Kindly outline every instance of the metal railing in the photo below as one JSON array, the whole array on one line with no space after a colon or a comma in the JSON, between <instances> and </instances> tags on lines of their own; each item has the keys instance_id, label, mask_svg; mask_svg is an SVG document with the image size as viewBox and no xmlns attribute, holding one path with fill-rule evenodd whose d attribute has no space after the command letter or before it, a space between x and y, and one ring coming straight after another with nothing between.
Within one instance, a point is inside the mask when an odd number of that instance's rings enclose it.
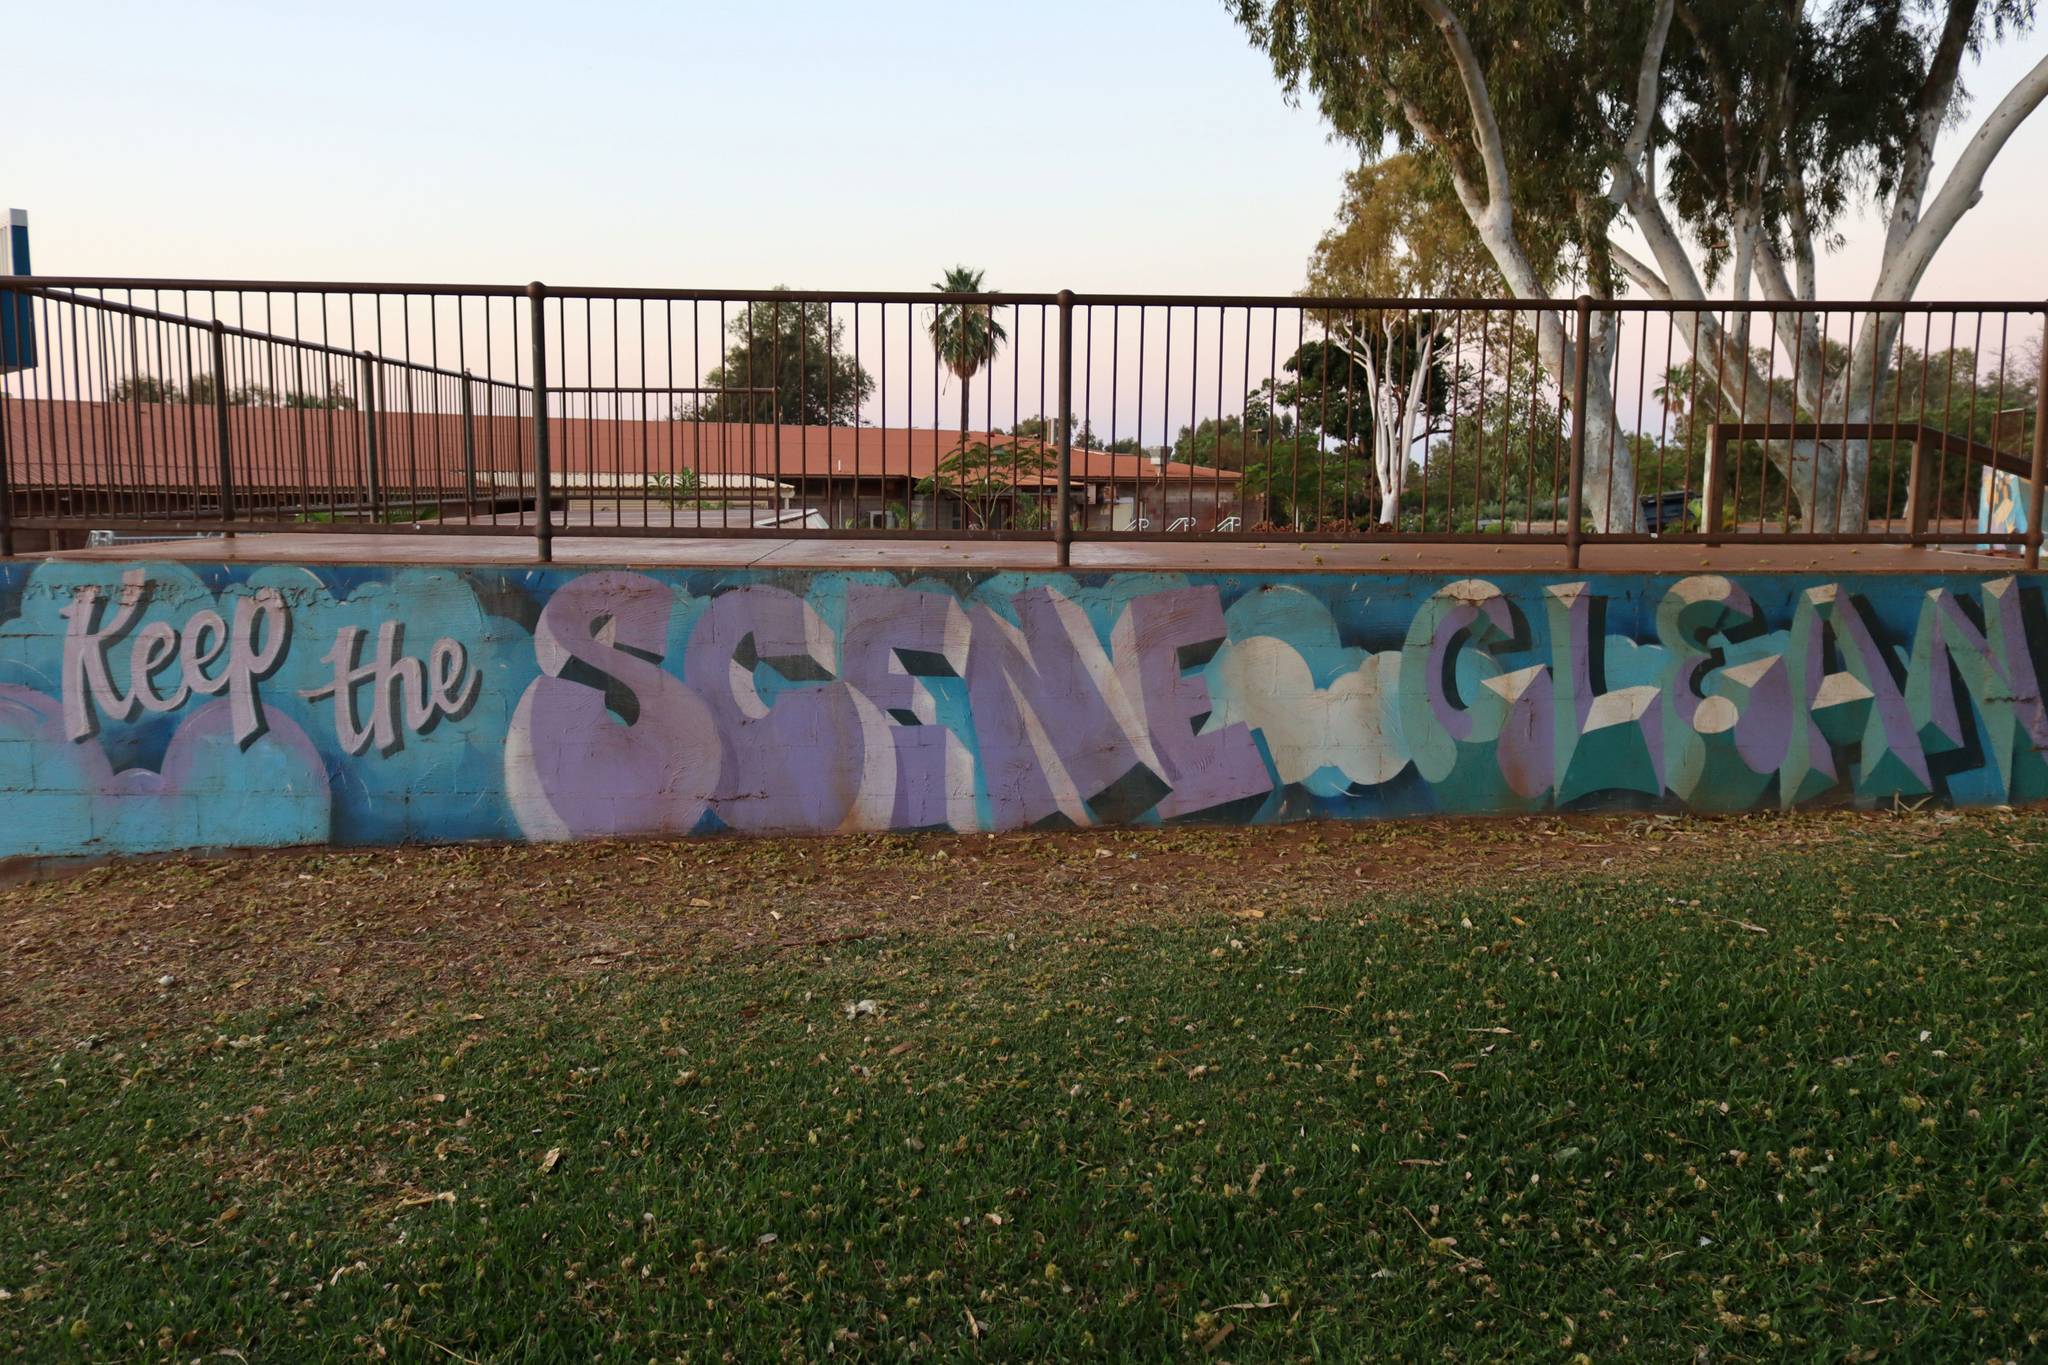
<instances>
[{"instance_id":1,"label":"metal railing","mask_svg":"<svg viewBox=\"0 0 2048 1365\"><path fill-rule=\"evenodd\" d=\"M1574 567L1584 545L1646 541L1964 545L2021 552L2038 565L2043 495L2045 309L2041 303L1687 304L1645 300L1402 300L1041 293L964 295L0 277L0 299L35 336L38 364L0 380L0 547L12 554L15 534L363 531L531 536L545 559L555 536L907 537L1043 540L1059 548L1101 539L1342 539L1555 544Z\"/></svg>"}]
</instances>

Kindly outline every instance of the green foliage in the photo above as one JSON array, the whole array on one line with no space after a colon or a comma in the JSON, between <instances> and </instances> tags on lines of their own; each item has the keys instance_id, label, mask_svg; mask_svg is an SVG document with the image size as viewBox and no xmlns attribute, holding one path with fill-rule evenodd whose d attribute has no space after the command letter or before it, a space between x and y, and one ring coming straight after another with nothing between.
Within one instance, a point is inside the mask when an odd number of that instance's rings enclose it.
<instances>
[{"instance_id":1,"label":"green foliage","mask_svg":"<svg viewBox=\"0 0 2048 1365\"><path fill-rule=\"evenodd\" d=\"M1769 241L1797 252L1838 240L1842 219L1861 205L1890 200L1913 157L1912 145L1921 103L1957 72L1965 58L2031 28L2034 0L1963 0L1959 3L1755 4L1747 0L1692 0L1678 8L1662 68L1665 96L1657 128L1667 200L1704 248L1704 274L1711 284L1726 274L1748 215Z\"/></svg>"},{"instance_id":2,"label":"green foliage","mask_svg":"<svg viewBox=\"0 0 2048 1365\"><path fill-rule=\"evenodd\" d=\"M844 346L844 320L830 318L825 304L778 300L772 297L749 302L726 326L731 342L722 365L705 375L705 387L728 389L684 406L676 415L686 420L832 425L858 425L860 405L874 392L874 380ZM731 392L740 389L774 390L760 393Z\"/></svg>"},{"instance_id":3,"label":"green foliage","mask_svg":"<svg viewBox=\"0 0 2048 1365\"><path fill-rule=\"evenodd\" d=\"M672 507L699 506L701 478L696 470L684 468L675 471L649 474L646 479L648 490L653 497Z\"/></svg>"},{"instance_id":4,"label":"green foliage","mask_svg":"<svg viewBox=\"0 0 2048 1365\"><path fill-rule=\"evenodd\" d=\"M960 379L959 408L959 430L964 441L971 427L971 380L982 367L991 364L1007 337L990 304L954 302L935 307L929 327L930 335L939 359ZM964 266L952 267L932 288L945 294L971 294L984 292L984 272Z\"/></svg>"},{"instance_id":5,"label":"green foliage","mask_svg":"<svg viewBox=\"0 0 2048 1365\"><path fill-rule=\"evenodd\" d=\"M1070 412L1066 421L1074 429L1073 448L1116 453L1142 453L1143 448L1137 437L1120 437L1112 441L1097 433L1087 418L1077 418ZM1012 435L1035 438L1056 445L1059 438L1058 423L1041 415L1036 415L1019 420L1012 429Z\"/></svg>"},{"instance_id":6,"label":"green foliage","mask_svg":"<svg viewBox=\"0 0 2048 1365\"><path fill-rule=\"evenodd\" d=\"M2040 367L2030 352L2022 350L2004 360L1963 347L1924 351L1908 345L1885 357L1871 421L1918 422L2024 458L2030 452ZM1708 429L1716 421L1737 421L1734 405L1717 392L1704 368L1689 362L1671 367L1653 394L1669 415L1656 432L1642 433L1648 444L1640 466L1664 471L1662 487L1703 487ZM1761 441L1742 441L1729 444L1728 506L1744 519L1778 524L1789 505L1794 523L1806 489L1790 488ZM1904 442L1869 442L1868 516L1878 519L1905 515L1911 452ZM1974 513L1982 466L1959 455L1935 456L1931 465L1941 516L1952 518ZM1791 381L1780 361L1771 381L1775 399L1807 422L1817 415L1794 403ZM1850 360L1840 344L1829 344L1823 357L1832 381ZM1770 355L1759 347L1754 364L1759 373L1771 373Z\"/></svg>"},{"instance_id":7,"label":"green foliage","mask_svg":"<svg viewBox=\"0 0 2048 1365\"><path fill-rule=\"evenodd\" d=\"M216 401L216 380L209 372L193 376L188 388L148 375L130 376L109 387L108 402L129 402L211 405ZM310 394L295 390L282 394L261 384L238 386L228 394L229 405L235 407L342 410L354 410L355 401L338 381L333 383L326 394Z\"/></svg>"},{"instance_id":8,"label":"green foliage","mask_svg":"<svg viewBox=\"0 0 2048 1365\"><path fill-rule=\"evenodd\" d=\"M1556 277L1567 257L1593 259L1607 286L1613 283L1612 269L1599 259L1615 209L1604 193L1613 151L1628 134L1636 72L1650 23L1649 4L1561 5L1552 0L1489 0L1457 11L1486 81L1499 120L1517 236L1540 278ZM1233 0L1232 9L1290 94L1308 90L1336 132L1377 162L1389 145L1422 158L1429 175L1461 178L1483 196L1488 180L1471 127L1471 102L1438 25L1418 3L1358 5L1354 0ZM1433 148L1418 131L1414 118L1444 135Z\"/></svg>"},{"instance_id":9,"label":"green foliage","mask_svg":"<svg viewBox=\"0 0 2048 1365\"><path fill-rule=\"evenodd\" d=\"M936 464L933 473L918 481L917 490L925 495L948 494L959 498L967 510L972 527L991 527L999 510L1009 504L1015 517L1023 517L1025 504L1039 500L1039 479L1057 474L1059 454L1039 441L1015 438L999 443L976 441L954 450Z\"/></svg>"},{"instance_id":10,"label":"green foliage","mask_svg":"<svg viewBox=\"0 0 2048 1365\"><path fill-rule=\"evenodd\" d=\"M988 304L950 302L935 308L929 327L931 338L943 364L963 380L968 380L984 366L992 362L1008 335ZM984 292L984 271L956 265L931 287L946 294L974 294Z\"/></svg>"},{"instance_id":11,"label":"green foliage","mask_svg":"<svg viewBox=\"0 0 2048 1365\"><path fill-rule=\"evenodd\" d=\"M177 385L149 375L136 375L125 378L109 387L108 402L121 403L179 403L185 401L184 392Z\"/></svg>"},{"instance_id":12,"label":"green foliage","mask_svg":"<svg viewBox=\"0 0 2048 1365\"><path fill-rule=\"evenodd\" d=\"M0 1346L25 1359L897 1359L1364 1360L2025 1359L2037 1354L2048 1276L2040 1106L2048 1085L2048 934L2034 890L2048 874L2048 821L2026 816L1769 822L1692 866L1575 877L1524 871L1470 888L1191 922L1008 915L1009 938L942 930L803 949L743 949L684 971L617 968L488 987L439 978L374 1010L321 999L240 1011L230 983L178 982L220 1000L197 1024L139 1017L113 1035L12 1042L0 1105L9 1179L0 1184ZM383 859L319 865L339 904L375 900ZM261 860L209 874L206 895L258 895ZM880 845L815 841L808 857L881 859ZM492 875L462 874L466 905L493 904ZM622 881L581 881L570 901L625 894ZM1333 831L1373 859L1390 835ZM1049 858L1046 876L1104 881ZM1531 844L1503 835L1502 868ZM1019 900L1067 898L1052 881Z\"/></svg>"},{"instance_id":13,"label":"green foliage","mask_svg":"<svg viewBox=\"0 0 2048 1365\"><path fill-rule=\"evenodd\" d=\"M1308 295L1345 298L1475 298L1495 296L1505 288L1497 270L1433 160L1412 152L1364 162L1347 173L1335 224L1321 237L1309 261Z\"/></svg>"},{"instance_id":14,"label":"green foliage","mask_svg":"<svg viewBox=\"0 0 2048 1365\"><path fill-rule=\"evenodd\" d=\"M1884 299L1909 298L1956 219L1944 206L1973 203L1984 165L1967 154L1939 188L1930 176L1938 133L1958 122L1968 100L1960 78L1965 60L2032 27L2035 0L1937 0L1842 4L1818 0L1769 6L1730 0L1563 5L1554 0L1367 0L1230 0L1230 7L1292 97L1308 91L1330 124L1371 162L1334 243L1359 270L1393 275L1423 259L1397 210L1408 203L1426 226L1428 205L1454 198L1511 292L1526 299L1568 293L1567 280L1604 299L1631 287L1698 300L1722 279L1739 300L1759 290L1778 302L1816 298L1818 256L1842 244L1841 226L1856 209L1878 208L1885 242L1875 292ZM1809 490L1799 509L1812 528L1859 530L1862 512L1838 502L1864 471L1862 446L1845 444L1841 478L1816 479L1804 446L1769 451ZM2006 115L1983 125L1972 147L1995 156L2011 128L2040 102L2038 67L2014 85ZM1832 396L1806 387L1806 403L1875 416L1867 376L1848 375ZM1608 384L1597 376L1588 393L1590 428L1616 426ZM1419 160L1414 170L1390 166L1390 147ZM1720 379L1730 398L1748 376L1729 372ZM1616 241L1625 213L1642 241ZM1556 346L1549 362L1561 381L1567 352Z\"/></svg>"},{"instance_id":15,"label":"green foliage","mask_svg":"<svg viewBox=\"0 0 2048 1365\"><path fill-rule=\"evenodd\" d=\"M1425 385L1417 436L1423 436L1448 409L1455 383L1459 380L1458 358L1448 336L1453 324L1448 316L1427 310L1371 310L1349 313L1334 311L1311 314L1325 329L1324 336L1303 343L1282 365L1289 379L1263 385L1247 399L1255 426L1267 411L1297 420L1305 434L1321 433L1330 441L1369 449L1376 422L1398 420L1398 414L1376 412L1375 370L1387 381L1397 403L1417 381ZM1426 369L1421 365L1426 337L1436 334Z\"/></svg>"},{"instance_id":16,"label":"green foliage","mask_svg":"<svg viewBox=\"0 0 2048 1365\"><path fill-rule=\"evenodd\" d=\"M316 393L293 390L286 394L282 405L289 409L344 410L352 411L357 407L356 402L340 381L331 381L326 393Z\"/></svg>"},{"instance_id":17,"label":"green foliage","mask_svg":"<svg viewBox=\"0 0 2048 1365\"><path fill-rule=\"evenodd\" d=\"M1278 439L1255 450L1255 457L1244 466L1243 491L1247 499L1248 520L1253 523L1293 529L1324 529L1346 535L1370 525L1374 476L1371 458L1355 446L1319 447L1311 437L1300 435Z\"/></svg>"}]
</instances>

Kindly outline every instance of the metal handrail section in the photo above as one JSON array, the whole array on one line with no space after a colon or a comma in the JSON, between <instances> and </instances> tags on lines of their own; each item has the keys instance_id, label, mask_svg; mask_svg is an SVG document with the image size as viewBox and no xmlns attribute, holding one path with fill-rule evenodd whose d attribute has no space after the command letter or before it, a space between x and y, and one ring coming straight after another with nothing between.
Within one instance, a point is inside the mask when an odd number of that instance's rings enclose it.
<instances>
[{"instance_id":1,"label":"metal handrail section","mask_svg":"<svg viewBox=\"0 0 2048 1365\"><path fill-rule=\"evenodd\" d=\"M1075 541L1397 538L1426 542L1555 545L1574 569L1586 545L1664 542L2011 547L2038 568L2048 453L2048 306L2041 301L1679 301L1645 298L1401 298L1149 293L762 290L41 275L0 278L11 320L37 329L39 365L0 380L0 552L13 554L15 531L364 531L531 536L544 560L556 535L1044 540L1064 565Z\"/></svg>"}]
</instances>

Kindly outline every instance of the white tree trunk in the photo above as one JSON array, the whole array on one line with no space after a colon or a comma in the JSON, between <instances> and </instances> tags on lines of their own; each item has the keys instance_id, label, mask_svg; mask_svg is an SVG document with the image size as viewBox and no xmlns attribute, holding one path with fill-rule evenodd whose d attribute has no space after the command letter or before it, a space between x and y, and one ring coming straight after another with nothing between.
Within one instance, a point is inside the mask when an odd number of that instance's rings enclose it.
<instances>
[{"instance_id":1,"label":"white tree trunk","mask_svg":"<svg viewBox=\"0 0 2048 1365\"><path fill-rule=\"evenodd\" d=\"M1616 418L1608 367L1611 339L1604 339L1594 345L1588 362L1586 410L1583 415L1585 432L1582 480L1584 517L1595 532L1629 533L1641 528L1632 446Z\"/></svg>"},{"instance_id":2,"label":"white tree trunk","mask_svg":"<svg viewBox=\"0 0 2048 1365\"><path fill-rule=\"evenodd\" d=\"M1429 373L1442 335L1435 321L1424 335L1413 372L1404 377L1382 368L1382 357L1393 355L1397 330L1390 317L1381 322L1381 353L1376 356L1370 346L1364 348L1371 408L1374 468L1381 495L1378 524L1388 527L1398 527L1409 457L1427 396Z\"/></svg>"}]
</instances>

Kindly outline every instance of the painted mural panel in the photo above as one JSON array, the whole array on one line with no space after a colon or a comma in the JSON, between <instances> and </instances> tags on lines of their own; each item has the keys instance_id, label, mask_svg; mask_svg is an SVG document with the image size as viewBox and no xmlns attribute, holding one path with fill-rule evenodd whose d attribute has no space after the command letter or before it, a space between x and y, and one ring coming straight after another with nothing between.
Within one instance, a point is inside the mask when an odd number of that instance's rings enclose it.
<instances>
[{"instance_id":1,"label":"painted mural panel","mask_svg":"<svg viewBox=\"0 0 2048 1365\"><path fill-rule=\"evenodd\" d=\"M2024 576L1461 578L1416 575L886 574L801 571L329 568L53 562L0 565L0 857L63 856L227 846L854 830L988 830L1201 820L1234 822L1627 807L1733 810L1828 802L2014 802L2048 796L2048 723L2038 682L2048 646L2041 580Z\"/></svg>"}]
</instances>

